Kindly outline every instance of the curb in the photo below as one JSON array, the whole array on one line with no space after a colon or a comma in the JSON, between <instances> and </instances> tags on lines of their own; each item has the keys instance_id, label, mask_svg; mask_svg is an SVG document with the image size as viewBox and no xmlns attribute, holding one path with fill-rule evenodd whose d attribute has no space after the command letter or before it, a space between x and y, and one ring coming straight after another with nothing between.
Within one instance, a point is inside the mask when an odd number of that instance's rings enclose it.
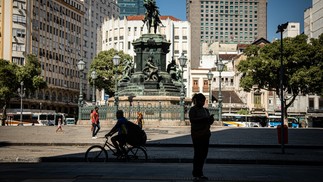
<instances>
[{"instance_id":1,"label":"curb","mask_svg":"<svg viewBox=\"0 0 323 182\"><path fill-rule=\"evenodd\" d=\"M251 164L256 165L254 164L263 165L295 165L316 166L323 166L323 161L310 161L292 160L294 161L286 160L260 160L232 159L226 159L208 158L206 161L207 164ZM44 157L42 158L38 158L37 162L85 162L84 158L80 157ZM148 157L148 161L145 163L193 163L193 159L191 158L157 158L149 159ZM115 158L109 158L107 162L105 163L119 162L124 163L124 161L119 160Z\"/></svg>"},{"instance_id":2,"label":"curb","mask_svg":"<svg viewBox=\"0 0 323 182\"><path fill-rule=\"evenodd\" d=\"M101 143L30 143L28 142L24 143L16 142L18 143L4 142L0 142L0 147L11 146L87 146L98 145L102 145L102 141ZM281 148L281 145L261 145L241 144L237 144L239 145L233 144L210 144L209 147L212 148ZM144 146L147 147L193 147L193 145L192 144L168 143L148 143ZM296 149L323 149L323 146L307 145L291 145L285 144L284 146L285 148Z\"/></svg>"}]
</instances>

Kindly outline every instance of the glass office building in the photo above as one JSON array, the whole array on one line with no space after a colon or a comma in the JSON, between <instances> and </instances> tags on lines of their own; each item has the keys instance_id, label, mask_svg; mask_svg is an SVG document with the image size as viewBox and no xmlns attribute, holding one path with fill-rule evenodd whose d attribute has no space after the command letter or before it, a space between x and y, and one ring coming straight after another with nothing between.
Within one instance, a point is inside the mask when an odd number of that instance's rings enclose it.
<instances>
[{"instance_id":1,"label":"glass office building","mask_svg":"<svg viewBox=\"0 0 323 182\"><path fill-rule=\"evenodd\" d=\"M145 8L143 5L143 0L118 0L118 4L120 8L120 18L121 18L125 16L137 15L141 15L145 14L146 9Z\"/></svg>"}]
</instances>

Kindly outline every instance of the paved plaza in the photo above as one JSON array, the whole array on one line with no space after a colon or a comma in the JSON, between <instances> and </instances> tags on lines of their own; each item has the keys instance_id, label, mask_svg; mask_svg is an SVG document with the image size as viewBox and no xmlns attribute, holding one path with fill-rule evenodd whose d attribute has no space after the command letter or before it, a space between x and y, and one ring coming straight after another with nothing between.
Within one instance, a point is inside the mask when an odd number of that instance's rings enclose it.
<instances>
[{"instance_id":1,"label":"paved plaza","mask_svg":"<svg viewBox=\"0 0 323 182\"><path fill-rule=\"evenodd\" d=\"M148 139L147 144L148 162L143 164L118 162L113 156L109 154L109 162L90 164L84 162L84 155L87 148L95 144L103 144L105 134L110 130L112 126L102 126L98 139L92 139L91 135L90 126L63 126L64 132L55 132L56 126L0 127L0 181L7 179L16 179L16 181L38 181L31 179L36 178L40 181L44 179L59 179L65 176L65 181L190 181L193 153L191 142L189 126L145 128ZM277 140L277 130L273 128L242 128L212 127L212 134L208 158L206 162L205 171L206 175L210 177L210 181L292 181L296 179L300 181L322 181L323 177L323 129L288 129L289 143L284 146L285 153L282 155L282 149ZM12 172L19 172L22 176L16 176L8 173L8 170ZM123 169L123 175L114 167L119 167ZM135 169L146 171L138 173ZM47 173L48 177L41 175ZM47 172L42 172L46 168ZM56 178L54 174L59 174ZM284 176L285 173L290 176Z\"/></svg>"}]
</instances>

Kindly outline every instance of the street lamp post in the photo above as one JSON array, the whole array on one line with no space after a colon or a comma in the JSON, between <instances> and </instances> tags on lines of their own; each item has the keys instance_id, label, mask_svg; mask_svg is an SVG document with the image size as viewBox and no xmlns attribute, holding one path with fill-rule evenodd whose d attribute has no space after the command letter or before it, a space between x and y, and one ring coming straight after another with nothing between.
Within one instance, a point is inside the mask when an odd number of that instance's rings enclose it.
<instances>
[{"instance_id":1,"label":"street lamp post","mask_svg":"<svg viewBox=\"0 0 323 182\"><path fill-rule=\"evenodd\" d=\"M184 121L185 120L184 113L184 108L185 102L184 104L185 94L184 90L183 75L183 71L184 73L183 69L186 64L187 60L187 58L184 54L183 52L179 58L178 57L180 65L182 69L181 72L181 86L180 101L181 111L182 109L181 113L180 118L181 116L181 121Z\"/></svg>"},{"instance_id":2,"label":"street lamp post","mask_svg":"<svg viewBox=\"0 0 323 182\"><path fill-rule=\"evenodd\" d=\"M91 77L93 81L93 85L92 100L92 105L96 105L95 89L95 79L97 79L97 74L95 70L94 69L91 73Z\"/></svg>"},{"instance_id":3,"label":"street lamp post","mask_svg":"<svg viewBox=\"0 0 323 182\"><path fill-rule=\"evenodd\" d=\"M209 100L208 107L211 108L212 106L212 93L211 84L213 76L212 72L210 69L209 72L207 74L207 78L209 82Z\"/></svg>"},{"instance_id":4,"label":"street lamp post","mask_svg":"<svg viewBox=\"0 0 323 182\"><path fill-rule=\"evenodd\" d=\"M219 121L223 122L222 121L222 98L221 83L222 82L221 73L222 72L224 68L224 63L223 65L222 59L219 59L218 63L217 64L217 68L219 72L219 90L218 99L219 105L218 103L219 111Z\"/></svg>"},{"instance_id":5,"label":"street lamp post","mask_svg":"<svg viewBox=\"0 0 323 182\"><path fill-rule=\"evenodd\" d=\"M281 34L281 40L280 53L281 51L280 60L280 65L281 63L280 72L280 91L281 99L280 97L281 103L281 147L283 155L285 153L284 144L284 106L284 98L283 85L284 73L283 56L283 33L286 28L287 28L288 24L288 22L280 25L278 25L278 28L276 32Z\"/></svg>"},{"instance_id":6,"label":"street lamp post","mask_svg":"<svg viewBox=\"0 0 323 182\"><path fill-rule=\"evenodd\" d=\"M83 77L83 73L85 66L85 62L81 60L77 63L78 70L80 71L80 86L79 101L79 107L78 120L81 120L81 115L82 117L81 110L82 106L83 108L83 98L82 87Z\"/></svg>"},{"instance_id":7,"label":"street lamp post","mask_svg":"<svg viewBox=\"0 0 323 182\"><path fill-rule=\"evenodd\" d=\"M23 126L23 120L22 122L23 113L23 97L25 97L25 94L26 88L24 88L24 82L22 81L20 82L21 88L18 88L18 93L20 97L21 105L20 112L21 110L20 115L20 121L18 125L19 126Z\"/></svg>"},{"instance_id":8,"label":"street lamp post","mask_svg":"<svg viewBox=\"0 0 323 182\"><path fill-rule=\"evenodd\" d=\"M115 94L114 99L115 103L116 111L118 111L119 100L118 95L118 87L117 72L117 68L119 64L120 58L120 56L116 55L113 58L113 63L115 67Z\"/></svg>"}]
</instances>

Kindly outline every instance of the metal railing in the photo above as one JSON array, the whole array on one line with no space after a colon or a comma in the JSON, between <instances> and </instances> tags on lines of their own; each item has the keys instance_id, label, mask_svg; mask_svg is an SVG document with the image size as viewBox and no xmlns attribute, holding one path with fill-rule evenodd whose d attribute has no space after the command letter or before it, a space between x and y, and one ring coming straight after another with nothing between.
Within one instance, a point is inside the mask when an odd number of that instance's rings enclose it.
<instances>
[{"instance_id":1,"label":"metal railing","mask_svg":"<svg viewBox=\"0 0 323 182\"><path fill-rule=\"evenodd\" d=\"M147 106L141 105L131 106L123 105L119 105L119 110L124 110L124 115L128 120L132 121L136 120L137 116L137 112L143 113L145 121L181 121L181 112L183 112L183 108L179 105L164 105L160 103L155 104L157 105L151 105ZM99 106L99 112L100 120L115 120L116 106ZM81 108L81 120L90 120L90 113L94 106L85 106ZM218 120L218 108L213 107L209 108L210 114L214 114L215 120ZM189 117L188 113L191 106L184 106L184 121L188 121Z\"/></svg>"}]
</instances>

